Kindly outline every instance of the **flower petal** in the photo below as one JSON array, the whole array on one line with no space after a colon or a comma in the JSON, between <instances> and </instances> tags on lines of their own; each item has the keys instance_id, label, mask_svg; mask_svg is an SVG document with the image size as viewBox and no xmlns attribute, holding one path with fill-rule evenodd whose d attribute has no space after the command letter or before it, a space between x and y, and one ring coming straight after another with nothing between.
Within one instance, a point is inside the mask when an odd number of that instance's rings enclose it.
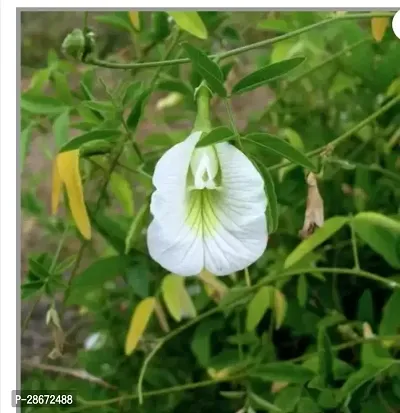
<instances>
[{"instance_id":1,"label":"flower petal","mask_svg":"<svg viewBox=\"0 0 400 413\"><path fill-rule=\"evenodd\" d=\"M204 226L207 227L213 221L214 230L204 234L204 240L205 268L216 275L226 275L246 268L258 259L263 253L267 245L268 236L267 232L266 211L267 201L264 189L264 183L262 177L252 163L243 153L233 146L227 143L216 144L216 149L220 164L222 179L221 185L222 190L216 192L213 201L209 206L209 213L204 214Z\"/></svg>"},{"instance_id":2,"label":"flower petal","mask_svg":"<svg viewBox=\"0 0 400 413\"><path fill-rule=\"evenodd\" d=\"M192 154L202 132L194 132L184 141L174 146L165 153L157 163L153 178L153 183L156 189L152 196L150 211L154 218L148 229L147 236L147 243L150 256L162 266L171 272L184 276L196 275L203 269L204 257L202 237L186 223L187 209L187 178Z\"/></svg>"}]
</instances>

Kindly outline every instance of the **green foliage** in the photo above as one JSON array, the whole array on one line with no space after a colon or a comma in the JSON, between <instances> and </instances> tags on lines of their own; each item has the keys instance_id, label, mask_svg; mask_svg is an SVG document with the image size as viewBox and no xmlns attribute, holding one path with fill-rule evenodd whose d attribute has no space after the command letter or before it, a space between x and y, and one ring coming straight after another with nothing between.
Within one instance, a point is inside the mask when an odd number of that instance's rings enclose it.
<instances>
[{"instance_id":1,"label":"green foliage","mask_svg":"<svg viewBox=\"0 0 400 413\"><path fill-rule=\"evenodd\" d=\"M283 12L277 16L271 12L139 12L140 31L133 24L128 11L89 14L89 19L120 34L125 51L133 52L134 64L129 64L116 47L102 60L94 52L73 63L51 51L33 75L28 89L21 94L20 156L22 179L21 203L24 220L40 226L40 240L50 241L30 248L21 289L23 304L45 297L59 313L61 329L51 330L54 345L69 356L52 361L52 371L43 370L46 360L23 373L23 388L33 390L77 390L77 409L92 412L222 412L351 413L392 412L400 405L399 363L400 335L400 223L399 158L397 149L400 137L400 45L389 27L379 43L371 36L370 16L385 17L387 13ZM146 245L146 233L150 220L152 179L156 163L166 151L189 136L196 118L195 95L203 84L212 92L211 130L201 136L198 147L228 142L245 153L262 175L267 196L268 247L252 267L223 278L191 277L179 280L151 260ZM87 206L93 237L82 241L68 214L49 216L41 186L44 181L51 187L51 171L40 174L31 169L29 158L36 148L53 161L58 153L79 149L79 172L83 183L82 204ZM145 331L140 340L130 327L139 303L151 297L151 316L134 321ZM325 220L320 228L315 228L315 198L321 196ZM159 108L156 101L172 94L178 96L169 107ZM64 309L73 311L84 322L71 325ZM128 335L135 345L125 354ZM309 230L304 240L298 236L302 227ZM69 333L78 328L80 339ZM65 350L58 345L65 338Z\"/></svg>"}]
</instances>

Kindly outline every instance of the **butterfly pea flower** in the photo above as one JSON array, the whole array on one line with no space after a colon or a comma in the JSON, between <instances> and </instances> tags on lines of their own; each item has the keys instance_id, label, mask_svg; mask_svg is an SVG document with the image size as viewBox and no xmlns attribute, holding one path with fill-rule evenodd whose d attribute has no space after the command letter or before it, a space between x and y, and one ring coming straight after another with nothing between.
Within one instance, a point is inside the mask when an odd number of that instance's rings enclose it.
<instances>
[{"instance_id":1,"label":"butterfly pea flower","mask_svg":"<svg viewBox=\"0 0 400 413\"><path fill-rule=\"evenodd\" d=\"M150 210L153 218L147 232L147 243L150 256L164 268L172 273L183 276L194 276L205 270L219 276L227 275L244 269L256 261L264 252L268 241L266 214L267 200L261 175L246 155L230 143L224 142L205 147L196 147L203 132L195 129L185 140L175 145L165 152L156 165L153 177L154 192L151 199Z\"/></svg>"}]
</instances>

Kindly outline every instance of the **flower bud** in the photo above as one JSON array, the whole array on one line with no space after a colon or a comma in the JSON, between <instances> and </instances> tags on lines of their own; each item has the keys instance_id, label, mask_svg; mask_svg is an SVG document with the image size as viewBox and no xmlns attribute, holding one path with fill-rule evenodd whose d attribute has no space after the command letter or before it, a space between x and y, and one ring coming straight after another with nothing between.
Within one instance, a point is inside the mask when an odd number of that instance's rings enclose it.
<instances>
[{"instance_id":1,"label":"flower bud","mask_svg":"<svg viewBox=\"0 0 400 413\"><path fill-rule=\"evenodd\" d=\"M75 29L67 35L63 42L61 47L63 54L76 60L82 61L86 56L94 51L95 45L94 34L92 30L86 29L83 31L80 29Z\"/></svg>"}]
</instances>

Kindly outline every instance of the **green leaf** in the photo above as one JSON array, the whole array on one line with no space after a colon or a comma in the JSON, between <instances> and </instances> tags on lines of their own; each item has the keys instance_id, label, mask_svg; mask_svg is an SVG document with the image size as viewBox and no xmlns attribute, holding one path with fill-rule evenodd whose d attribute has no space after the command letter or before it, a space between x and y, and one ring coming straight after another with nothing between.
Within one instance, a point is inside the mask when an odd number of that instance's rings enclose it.
<instances>
[{"instance_id":1,"label":"green leaf","mask_svg":"<svg viewBox=\"0 0 400 413\"><path fill-rule=\"evenodd\" d=\"M87 101L82 101L81 104L82 105L96 112L101 112L99 113L105 114L116 113L116 109L113 103L108 101L95 101L89 100Z\"/></svg>"},{"instance_id":2,"label":"green leaf","mask_svg":"<svg viewBox=\"0 0 400 413\"><path fill-rule=\"evenodd\" d=\"M289 255L286 259L284 264L284 268L290 267L296 263L306 255L312 251L332 236L338 231L346 224L349 222L349 218L340 216L336 216L326 220L324 224L321 228L317 228L313 234L308 238L302 241Z\"/></svg>"},{"instance_id":3,"label":"green leaf","mask_svg":"<svg viewBox=\"0 0 400 413\"><path fill-rule=\"evenodd\" d=\"M273 31L278 32L285 33L290 31L291 29L288 24L285 20L267 19L269 20L264 20L259 22L256 27L259 30Z\"/></svg>"},{"instance_id":4,"label":"green leaf","mask_svg":"<svg viewBox=\"0 0 400 413\"><path fill-rule=\"evenodd\" d=\"M228 128L224 126L220 126L212 130L208 133L203 135L200 140L196 146L197 147L203 147L214 144L227 141L233 138L234 136L234 132L233 132Z\"/></svg>"},{"instance_id":5,"label":"green leaf","mask_svg":"<svg viewBox=\"0 0 400 413\"><path fill-rule=\"evenodd\" d=\"M274 291L272 287L262 286L258 291L250 302L247 309L246 328L249 332L254 330L263 317L265 313L271 304L272 295Z\"/></svg>"},{"instance_id":6,"label":"green leaf","mask_svg":"<svg viewBox=\"0 0 400 413\"><path fill-rule=\"evenodd\" d=\"M298 57L289 59L274 63L258 70L246 76L240 80L233 86L232 91L232 95L237 94L248 92L268 83L281 77L298 66L305 61L305 57Z\"/></svg>"},{"instance_id":7,"label":"green leaf","mask_svg":"<svg viewBox=\"0 0 400 413\"><path fill-rule=\"evenodd\" d=\"M146 223L145 218L146 220L148 210L149 208L149 204L145 202L141 207L132 221L127 234L125 241L125 254L128 254L130 250L135 243L141 232Z\"/></svg>"},{"instance_id":8,"label":"green leaf","mask_svg":"<svg viewBox=\"0 0 400 413\"><path fill-rule=\"evenodd\" d=\"M253 158L263 178L265 186L267 196L268 206L267 204L268 222L268 233L271 234L277 230L278 226L279 219L278 212L278 205L277 196L275 191L275 187L273 179L267 167L260 161L256 158Z\"/></svg>"},{"instance_id":9,"label":"green leaf","mask_svg":"<svg viewBox=\"0 0 400 413\"><path fill-rule=\"evenodd\" d=\"M171 92L177 92L183 95L188 97L193 98L193 94L194 92L190 86L184 82L180 80L168 79L170 80L163 80L158 83L157 88L160 90Z\"/></svg>"},{"instance_id":10,"label":"green leaf","mask_svg":"<svg viewBox=\"0 0 400 413\"><path fill-rule=\"evenodd\" d=\"M180 12L167 12L174 20L179 27L183 30L201 39L207 39L208 35L207 30L201 18L197 12L184 12L178 11Z\"/></svg>"},{"instance_id":11,"label":"green leaf","mask_svg":"<svg viewBox=\"0 0 400 413\"><path fill-rule=\"evenodd\" d=\"M383 336L387 336L394 335L398 334L400 330L400 316L399 318L400 310L400 290L396 290L398 291L393 292L383 309L383 314L381 322L379 328L379 335Z\"/></svg>"},{"instance_id":12,"label":"green leaf","mask_svg":"<svg viewBox=\"0 0 400 413\"><path fill-rule=\"evenodd\" d=\"M55 90L56 90L57 97L67 105L72 105L73 103L73 97L71 91L71 87L69 86L67 78L65 74L58 71L53 71L51 75L51 77L53 81Z\"/></svg>"},{"instance_id":13,"label":"green leaf","mask_svg":"<svg viewBox=\"0 0 400 413\"><path fill-rule=\"evenodd\" d=\"M253 405L254 402L256 408L264 410L268 412L283 412L280 408L276 406L272 403L257 395L253 392L248 392L248 395Z\"/></svg>"},{"instance_id":14,"label":"green leaf","mask_svg":"<svg viewBox=\"0 0 400 413\"><path fill-rule=\"evenodd\" d=\"M26 282L21 285L21 297L22 299L26 299L32 296L42 290L42 288L44 285L43 281L38 280L40 281L36 281Z\"/></svg>"},{"instance_id":15,"label":"green leaf","mask_svg":"<svg viewBox=\"0 0 400 413\"><path fill-rule=\"evenodd\" d=\"M97 16L95 16L95 20L99 21L98 22L106 24L112 26L116 28L125 30L131 32L132 32L133 28L133 27L129 19L127 12L122 12L127 14L125 19L121 12L117 12L115 13L108 13L103 15Z\"/></svg>"},{"instance_id":16,"label":"green leaf","mask_svg":"<svg viewBox=\"0 0 400 413\"><path fill-rule=\"evenodd\" d=\"M322 413L322 410L314 400L309 397L305 397L300 399L297 405L297 413Z\"/></svg>"},{"instance_id":17,"label":"green leaf","mask_svg":"<svg viewBox=\"0 0 400 413\"><path fill-rule=\"evenodd\" d=\"M53 125L53 133L57 148L61 148L68 141L70 124L69 111L67 110L61 114L54 120Z\"/></svg>"},{"instance_id":18,"label":"green leaf","mask_svg":"<svg viewBox=\"0 0 400 413\"><path fill-rule=\"evenodd\" d=\"M151 274L147 257L143 256L136 256L132 261L127 268L125 276L128 283L132 290L138 297L143 298L149 296L149 286Z\"/></svg>"},{"instance_id":19,"label":"green leaf","mask_svg":"<svg viewBox=\"0 0 400 413\"><path fill-rule=\"evenodd\" d=\"M315 373L311 370L302 366L287 362L275 362L262 365L262 364L257 366L250 370L249 369L248 375L251 377L258 378L264 381L270 382L281 381L292 383L305 383L315 377Z\"/></svg>"},{"instance_id":20,"label":"green leaf","mask_svg":"<svg viewBox=\"0 0 400 413\"><path fill-rule=\"evenodd\" d=\"M370 381L374 380L378 376L386 369L370 365L367 365L362 367L362 368L351 374L342 386L339 391L338 397L338 401L344 401L353 393L359 388Z\"/></svg>"},{"instance_id":21,"label":"green leaf","mask_svg":"<svg viewBox=\"0 0 400 413\"><path fill-rule=\"evenodd\" d=\"M50 274L46 268L40 263L34 259L29 259L29 268L30 272L40 279L45 280L47 280L50 276Z\"/></svg>"},{"instance_id":22,"label":"green leaf","mask_svg":"<svg viewBox=\"0 0 400 413\"><path fill-rule=\"evenodd\" d=\"M318 333L318 344L319 366L319 374L325 386L333 384L333 354L330 340L327 333L325 328L319 328Z\"/></svg>"},{"instance_id":23,"label":"green leaf","mask_svg":"<svg viewBox=\"0 0 400 413\"><path fill-rule=\"evenodd\" d=\"M305 307L306 303L307 303L308 293L308 285L306 275L302 274L298 277L297 286L297 298L301 307Z\"/></svg>"},{"instance_id":24,"label":"green leaf","mask_svg":"<svg viewBox=\"0 0 400 413\"><path fill-rule=\"evenodd\" d=\"M361 212L354 217L353 222L354 229L357 235L377 253L383 257L393 268L400 269L400 222L375 212Z\"/></svg>"},{"instance_id":25,"label":"green leaf","mask_svg":"<svg viewBox=\"0 0 400 413\"><path fill-rule=\"evenodd\" d=\"M245 141L255 145L258 147L263 149L268 152L282 156L287 159L296 164L300 165L313 171L317 170L316 166L312 162L308 157L284 140L266 133L253 133L241 138Z\"/></svg>"},{"instance_id":26,"label":"green leaf","mask_svg":"<svg viewBox=\"0 0 400 413\"><path fill-rule=\"evenodd\" d=\"M125 257L117 255L119 256L113 256L101 259L88 266L85 270L73 278L70 288L70 293L67 299L68 305L84 303L84 297L87 293L97 289L102 288L105 282L116 279L115 277L122 274L125 270L128 262Z\"/></svg>"},{"instance_id":27,"label":"green leaf","mask_svg":"<svg viewBox=\"0 0 400 413\"><path fill-rule=\"evenodd\" d=\"M372 294L370 289L366 289L360 298L358 302L357 319L363 322L367 322L370 324L374 324L374 314L373 301ZM400 305L398 309L400 312Z\"/></svg>"},{"instance_id":28,"label":"green leaf","mask_svg":"<svg viewBox=\"0 0 400 413\"><path fill-rule=\"evenodd\" d=\"M127 125L131 132L135 132L141 117L147 99L150 95L151 94L151 90L149 89L145 89L147 90L142 91L140 95L136 101L126 121Z\"/></svg>"},{"instance_id":29,"label":"green leaf","mask_svg":"<svg viewBox=\"0 0 400 413\"><path fill-rule=\"evenodd\" d=\"M302 394L303 388L301 385L291 385L286 387L279 391L273 403L278 407L282 410L280 411L289 413L294 411Z\"/></svg>"},{"instance_id":30,"label":"green leaf","mask_svg":"<svg viewBox=\"0 0 400 413\"><path fill-rule=\"evenodd\" d=\"M224 81L222 72L217 63L212 60L202 51L196 48L188 43L183 43L183 47L188 55L193 65L194 70L196 70L205 80L212 91L222 97L228 96L224 87Z\"/></svg>"},{"instance_id":31,"label":"green leaf","mask_svg":"<svg viewBox=\"0 0 400 413\"><path fill-rule=\"evenodd\" d=\"M193 337L191 343L191 350L197 359L200 365L204 367L208 366L209 362L211 358L211 335L216 331L220 330L224 326L224 321L222 318L206 320L198 325L194 332Z\"/></svg>"},{"instance_id":32,"label":"green leaf","mask_svg":"<svg viewBox=\"0 0 400 413\"><path fill-rule=\"evenodd\" d=\"M34 125L32 123L22 131L20 137L20 158L21 172L23 171L25 160L29 152L29 150L31 142L33 129Z\"/></svg>"},{"instance_id":33,"label":"green leaf","mask_svg":"<svg viewBox=\"0 0 400 413\"><path fill-rule=\"evenodd\" d=\"M122 101L124 106L127 106L133 103L138 97L142 91L143 82L139 81L135 81L129 85L125 90L124 94L122 97Z\"/></svg>"},{"instance_id":34,"label":"green leaf","mask_svg":"<svg viewBox=\"0 0 400 413\"><path fill-rule=\"evenodd\" d=\"M134 215L134 204L132 188L131 184L120 174L113 172L110 178L110 189L113 194L120 204L126 214L130 216Z\"/></svg>"},{"instance_id":35,"label":"green leaf","mask_svg":"<svg viewBox=\"0 0 400 413\"><path fill-rule=\"evenodd\" d=\"M40 96L30 95L26 93L21 96L20 105L21 109L34 114L41 115L45 115L58 114L63 112L67 110L68 106L63 102L57 99L47 96Z\"/></svg>"},{"instance_id":36,"label":"green leaf","mask_svg":"<svg viewBox=\"0 0 400 413\"><path fill-rule=\"evenodd\" d=\"M107 129L100 129L98 130L94 130L79 136L68 142L62 146L59 152L64 152L73 150L78 149L83 145L92 141L100 140L105 139L109 140L113 142L117 137L121 136L121 131L113 129L105 130Z\"/></svg>"}]
</instances>

